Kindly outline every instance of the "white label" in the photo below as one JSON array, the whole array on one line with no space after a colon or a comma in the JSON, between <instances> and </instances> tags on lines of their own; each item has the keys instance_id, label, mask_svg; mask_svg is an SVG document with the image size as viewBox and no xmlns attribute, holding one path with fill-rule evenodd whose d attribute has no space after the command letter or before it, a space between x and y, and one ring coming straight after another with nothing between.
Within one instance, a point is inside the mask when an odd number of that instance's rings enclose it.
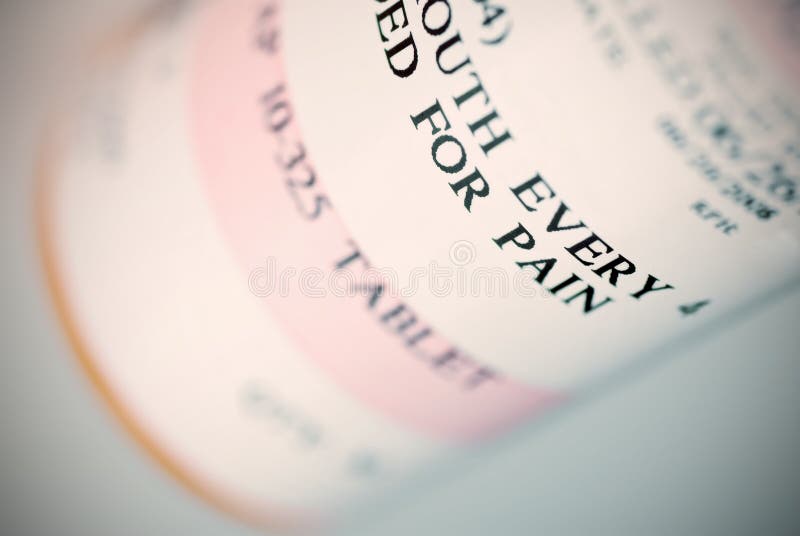
<instances>
[{"instance_id":1,"label":"white label","mask_svg":"<svg viewBox=\"0 0 800 536\"><path fill-rule=\"evenodd\" d=\"M407 301L467 352L517 380L552 389L571 390L611 369L796 279L799 265L797 184L800 167L796 9L781 2L695 2L573 1L567 2L424 0L401 2L336 3L292 2L287 7L287 48L289 79L311 153L347 226L375 263L396 271L401 287L432 264L450 274L449 284L417 284ZM454 262L454 251L468 249L469 263ZM495 291L487 291L486 279L495 280Z\"/></svg>"}]
</instances>

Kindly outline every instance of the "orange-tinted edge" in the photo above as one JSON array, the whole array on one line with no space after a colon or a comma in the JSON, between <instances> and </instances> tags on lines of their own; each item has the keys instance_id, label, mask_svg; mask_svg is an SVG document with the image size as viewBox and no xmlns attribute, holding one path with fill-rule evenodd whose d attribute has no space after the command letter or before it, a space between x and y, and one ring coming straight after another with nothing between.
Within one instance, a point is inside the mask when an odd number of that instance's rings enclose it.
<instances>
[{"instance_id":1,"label":"orange-tinted edge","mask_svg":"<svg viewBox=\"0 0 800 536\"><path fill-rule=\"evenodd\" d=\"M309 533L317 524L316 520L310 517L278 511L264 512L241 506L213 489L201 478L193 474L156 441L132 415L121 401L93 358L87 342L77 325L59 272L55 245L51 231L52 226L49 188L63 156L62 137L58 135L63 125L61 118L57 118L44 127L34 161L34 180L35 184L33 213L37 245L42 265L43 275L56 315L76 359L97 393L129 435L173 478L191 492L219 510L256 528L301 534ZM120 53L123 44L129 46L145 31L148 22L153 21L161 11L152 9L117 31L118 38L101 41L106 44L114 42L113 53ZM95 55L89 59L97 60L99 56Z\"/></svg>"}]
</instances>

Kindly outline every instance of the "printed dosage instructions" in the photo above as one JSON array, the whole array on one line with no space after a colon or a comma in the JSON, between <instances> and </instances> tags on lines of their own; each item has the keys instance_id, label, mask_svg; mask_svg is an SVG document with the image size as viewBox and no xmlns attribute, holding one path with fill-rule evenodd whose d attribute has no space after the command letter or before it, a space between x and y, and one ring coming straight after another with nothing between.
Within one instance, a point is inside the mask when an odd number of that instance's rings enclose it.
<instances>
[{"instance_id":1,"label":"printed dosage instructions","mask_svg":"<svg viewBox=\"0 0 800 536\"><path fill-rule=\"evenodd\" d=\"M790 183L764 180L762 187L734 191L739 178L704 179L676 152L660 121L673 110L698 115L704 129L720 130L708 107L688 103L675 88L685 77L666 64L667 50L655 61L651 36L627 47L623 61L600 43L610 32L628 44L633 7L618 2L592 3L480 2L434 0L415 2L375 2L336 10L348 31L325 24L334 8L310 9L307 2L288 6L288 72L308 146L347 227L377 265L393 267L405 281L425 262L446 263L451 245L460 241L473 244L475 255L467 279L492 270L500 283L526 279L538 292L524 292L511 283L506 292L466 292L445 297L429 285L409 298L448 338L508 375L542 385L570 389L703 326L797 278L798 246ZM691 6L653 2L654 19L666 29L654 33L681 65L688 62L701 80L715 75L704 60L710 41L719 39L715 24L729 21L723 3L709 3L693 14ZM767 92L779 77L765 60L763 83ZM614 23L599 34L589 26L603 13ZM719 87L711 83L702 102L718 103ZM338 80L335 100L316 80ZM783 151L784 135L758 138ZM485 35L492 26L504 37L494 44ZM698 55L684 61L678 54L682 49ZM785 121L780 124L784 134L795 128Z\"/></svg>"}]
</instances>

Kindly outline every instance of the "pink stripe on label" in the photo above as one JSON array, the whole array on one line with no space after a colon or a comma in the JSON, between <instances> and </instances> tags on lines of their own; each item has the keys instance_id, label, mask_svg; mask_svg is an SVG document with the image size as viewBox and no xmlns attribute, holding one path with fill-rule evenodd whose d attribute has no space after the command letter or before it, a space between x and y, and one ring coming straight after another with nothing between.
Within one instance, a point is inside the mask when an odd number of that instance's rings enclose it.
<instances>
[{"instance_id":1,"label":"pink stripe on label","mask_svg":"<svg viewBox=\"0 0 800 536\"><path fill-rule=\"evenodd\" d=\"M356 247L333 209L305 153L284 84L277 13L263 2L241 0L213 3L201 18L190 85L192 131L202 175L211 203L238 259L250 274L251 288L269 295L262 299L303 351L341 387L374 410L403 425L433 437L451 440L481 439L513 425L561 399L559 394L531 387L502 376L460 352L420 319L390 292L336 295L327 281L332 277L337 289L346 290L346 277L361 283L368 266L363 256L352 255ZM296 270L286 289L269 288L287 268ZM301 273L312 290L300 288ZM337 261L346 265L334 276ZM384 280L373 277L371 289Z\"/></svg>"},{"instance_id":2,"label":"pink stripe on label","mask_svg":"<svg viewBox=\"0 0 800 536\"><path fill-rule=\"evenodd\" d=\"M774 0L767 1L761 0L731 0L733 5L740 15L739 19L742 24L760 44L765 52L769 54L776 66L782 68L784 72L794 84L796 89L800 89L800 3Z\"/></svg>"}]
</instances>

